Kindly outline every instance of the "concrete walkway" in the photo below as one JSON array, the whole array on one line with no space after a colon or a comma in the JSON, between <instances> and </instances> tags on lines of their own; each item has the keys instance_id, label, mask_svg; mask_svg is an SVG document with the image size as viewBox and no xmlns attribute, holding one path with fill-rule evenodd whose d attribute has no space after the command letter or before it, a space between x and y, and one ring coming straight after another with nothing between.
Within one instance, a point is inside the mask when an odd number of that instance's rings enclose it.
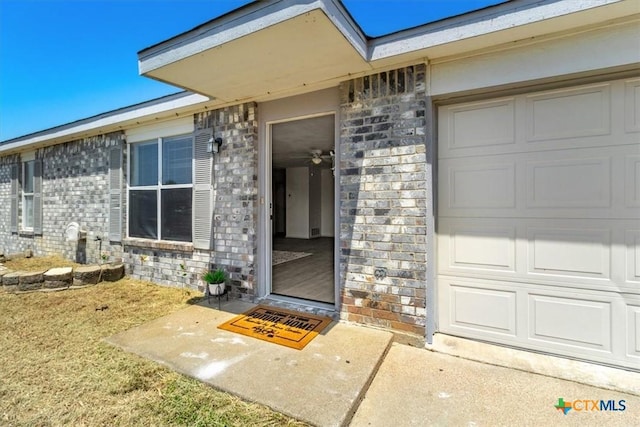
<instances>
[{"instance_id":1,"label":"concrete walkway","mask_svg":"<svg viewBox=\"0 0 640 427\"><path fill-rule=\"evenodd\" d=\"M237 301L231 301L222 305L223 312L205 306L195 305L111 337L107 341L124 349L163 364L177 371L247 400L264 404L280 412L318 426L340 426L348 422L379 367L392 339L392 333L333 322L301 351L218 329L218 325L251 308L253 305Z\"/></svg>"},{"instance_id":2,"label":"concrete walkway","mask_svg":"<svg viewBox=\"0 0 640 427\"><path fill-rule=\"evenodd\" d=\"M353 325L334 323L300 351L220 330L216 326L253 306L235 300L223 305L222 311L196 305L108 338L110 343L168 366L173 369L248 400L265 404L278 411L318 426L469 426L536 426L540 425L611 426L640 426L640 397L615 392L548 377L476 362L395 343L390 333ZM554 407L560 397L566 402L578 400L614 400L618 409L622 399L626 409L622 411L578 411L591 403L580 403L566 415Z\"/></svg>"},{"instance_id":3,"label":"concrete walkway","mask_svg":"<svg viewBox=\"0 0 640 427\"><path fill-rule=\"evenodd\" d=\"M404 426L640 426L640 397L620 393L563 380L477 362L394 343L391 348L351 422L351 426L389 426L391 422L395 427ZM618 408L618 400L625 400L626 409L622 411L581 411L571 410L565 415L554 407L561 397L565 402L577 400L615 400ZM576 407L590 406L582 403Z\"/></svg>"}]
</instances>

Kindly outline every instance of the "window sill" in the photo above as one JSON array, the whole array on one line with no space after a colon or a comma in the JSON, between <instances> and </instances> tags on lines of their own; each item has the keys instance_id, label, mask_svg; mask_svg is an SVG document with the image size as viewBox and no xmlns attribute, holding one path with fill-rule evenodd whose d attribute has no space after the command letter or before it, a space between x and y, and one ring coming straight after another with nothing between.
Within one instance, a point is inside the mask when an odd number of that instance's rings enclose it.
<instances>
[{"instance_id":1,"label":"window sill","mask_svg":"<svg viewBox=\"0 0 640 427\"><path fill-rule=\"evenodd\" d=\"M194 248L192 243L181 242L158 241L143 239L131 238L127 238L122 241L124 246L139 247L139 248L152 249L175 251L188 252L193 252Z\"/></svg>"},{"instance_id":2,"label":"window sill","mask_svg":"<svg viewBox=\"0 0 640 427\"><path fill-rule=\"evenodd\" d=\"M18 235L21 237L34 237L35 235L34 231L32 230L22 229L24 230L19 230Z\"/></svg>"}]
</instances>

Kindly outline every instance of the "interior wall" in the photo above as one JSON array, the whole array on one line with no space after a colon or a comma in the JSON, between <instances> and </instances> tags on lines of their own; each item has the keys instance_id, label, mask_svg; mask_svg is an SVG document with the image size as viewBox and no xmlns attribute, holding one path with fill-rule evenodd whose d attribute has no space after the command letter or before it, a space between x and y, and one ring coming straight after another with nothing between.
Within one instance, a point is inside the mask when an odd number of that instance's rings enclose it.
<instances>
[{"instance_id":1,"label":"interior wall","mask_svg":"<svg viewBox=\"0 0 640 427\"><path fill-rule=\"evenodd\" d=\"M298 238L309 239L309 168L305 167L286 168L286 210L287 214L286 229L286 238Z\"/></svg>"},{"instance_id":2,"label":"interior wall","mask_svg":"<svg viewBox=\"0 0 640 427\"><path fill-rule=\"evenodd\" d=\"M320 234L324 237L334 237L334 221L335 217L334 210L334 197L335 193L333 171L329 169L322 169L320 176L321 214Z\"/></svg>"}]
</instances>

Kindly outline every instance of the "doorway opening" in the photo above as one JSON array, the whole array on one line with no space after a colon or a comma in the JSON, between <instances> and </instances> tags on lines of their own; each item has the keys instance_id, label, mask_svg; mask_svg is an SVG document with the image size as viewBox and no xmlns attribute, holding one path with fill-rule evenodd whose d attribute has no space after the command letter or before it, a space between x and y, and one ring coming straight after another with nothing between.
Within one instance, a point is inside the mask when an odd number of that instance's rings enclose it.
<instances>
[{"instance_id":1,"label":"doorway opening","mask_svg":"<svg viewBox=\"0 0 640 427\"><path fill-rule=\"evenodd\" d=\"M271 246L271 294L335 305L335 179L334 175L335 161L335 114L290 120L269 125L271 148L271 203L270 208Z\"/></svg>"}]
</instances>

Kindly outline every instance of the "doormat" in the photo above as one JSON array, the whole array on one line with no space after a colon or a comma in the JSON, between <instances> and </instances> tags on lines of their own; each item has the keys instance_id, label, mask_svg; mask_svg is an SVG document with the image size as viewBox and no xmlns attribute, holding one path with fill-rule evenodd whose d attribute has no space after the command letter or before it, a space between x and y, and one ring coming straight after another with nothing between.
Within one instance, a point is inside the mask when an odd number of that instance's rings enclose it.
<instances>
[{"instance_id":1,"label":"doormat","mask_svg":"<svg viewBox=\"0 0 640 427\"><path fill-rule=\"evenodd\" d=\"M329 318L272 307L260 305L218 326L218 328L292 348L301 350L323 330L333 320Z\"/></svg>"},{"instance_id":2,"label":"doormat","mask_svg":"<svg viewBox=\"0 0 640 427\"><path fill-rule=\"evenodd\" d=\"M312 253L300 252L286 251L272 250L272 266L278 265L287 262L313 255Z\"/></svg>"}]
</instances>

